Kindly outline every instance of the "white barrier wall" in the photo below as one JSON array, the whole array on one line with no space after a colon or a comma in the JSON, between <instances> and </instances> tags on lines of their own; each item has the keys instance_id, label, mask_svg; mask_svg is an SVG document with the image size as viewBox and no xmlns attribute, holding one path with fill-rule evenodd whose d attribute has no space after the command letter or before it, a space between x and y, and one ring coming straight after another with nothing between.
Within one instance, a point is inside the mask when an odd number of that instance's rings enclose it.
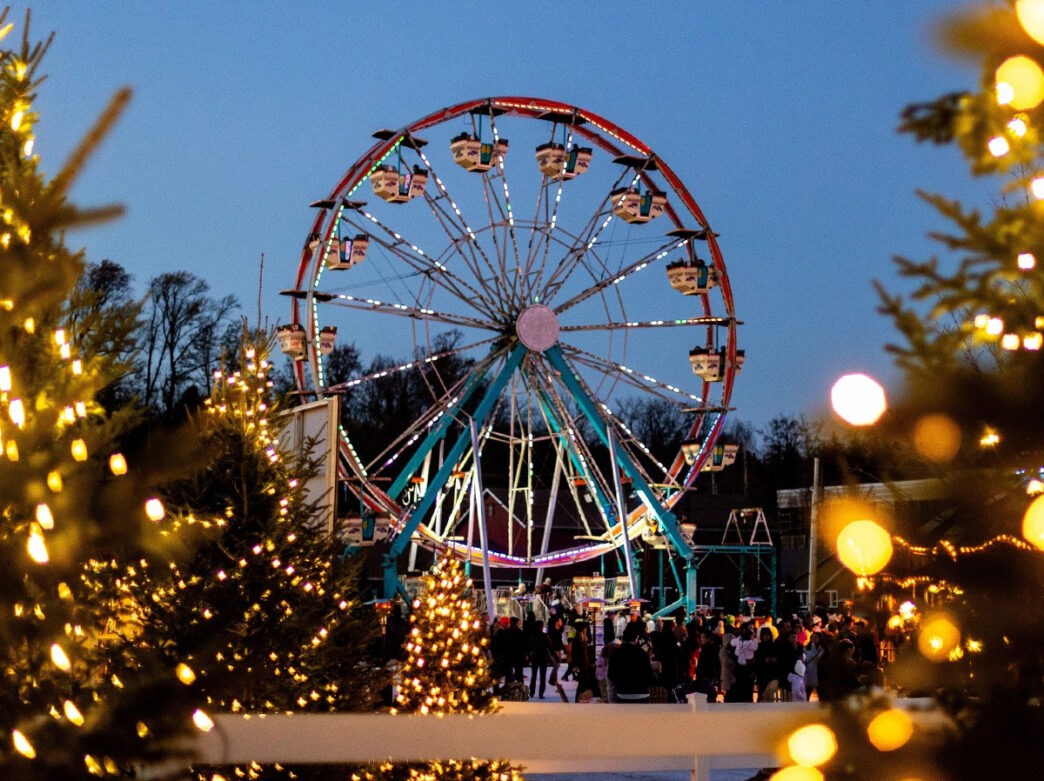
<instances>
[{"instance_id":1,"label":"white barrier wall","mask_svg":"<svg viewBox=\"0 0 1044 781\"><path fill-rule=\"evenodd\" d=\"M714 704L692 701L684 705L622 704L504 703L501 712L474 717L459 715L433 716L374 714L311 714L254 716L218 715L214 730L198 739L199 761L210 763L315 763L422 760L456 758L507 758L534 773L562 773L690 770L694 781L708 781L711 768L769 767L783 765L785 736L801 725L827 719L829 713L817 703ZM931 700L897 700L897 705L911 709L930 709ZM933 710L911 715L919 722L939 720Z\"/></svg>"}]
</instances>

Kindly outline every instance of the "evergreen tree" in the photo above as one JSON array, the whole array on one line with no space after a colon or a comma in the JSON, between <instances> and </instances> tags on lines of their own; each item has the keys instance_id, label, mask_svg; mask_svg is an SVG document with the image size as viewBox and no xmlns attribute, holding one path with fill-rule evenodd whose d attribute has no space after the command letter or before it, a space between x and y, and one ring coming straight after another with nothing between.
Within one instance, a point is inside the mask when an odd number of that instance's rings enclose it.
<instances>
[{"instance_id":1,"label":"evergreen tree","mask_svg":"<svg viewBox=\"0 0 1044 781\"><path fill-rule=\"evenodd\" d=\"M963 780L1032 774L1044 725L1044 616L1038 603L1044 580L1044 500L1039 498L1044 458L1044 382L1044 277L1037 258L1043 259L1044 157L1044 0L1017 0L955 15L942 26L944 38L983 65L979 88L907 108L901 128L923 140L959 146L973 174L996 177L1001 193L995 205L985 214L939 195L924 195L953 226L951 233L932 234L949 251L962 254L955 272L935 258L923 263L898 258L899 274L917 281L912 307L880 287L884 312L893 318L906 344L890 346L906 373L907 389L879 427L885 437L902 438L945 489L940 515L930 523L889 536L840 534L838 553L872 590L876 604L893 607L887 633L899 645L897 662L888 669L890 682L912 693L935 696L941 718L932 730L913 729L912 721L883 700L837 709L833 723L841 747L822 768L828 779L891 779L910 776ZM868 563L876 548L893 553L885 571L875 575ZM913 587L922 597L901 610L894 609ZM900 508L893 525L907 523Z\"/></svg>"},{"instance_id":2,"label":"evergreen tree","mask_svg":"<svg viewBox=\"0 0 1044 781\"><path fill-rule=\"evenodd\" d=\"M399 690L393 712L440 715L450 713L482 714L496 709L488 663L486 628L473 610L471 599L472 582L466 577L460 562L448 556L441 559L423 579L423 593L412 602L411 627L404 646L405 656L399 671ZM353 780L400 779L411 781L513 781L521 777L518 770L505 760L437 760L423 764L383 763L353 774Z\"/></svg>"},{"instance_id":3,"label":"evergreen tree","mask_svg":"<svg viewBox=\"0 0 1044 781\"><path fill-rule=\"evenodd\" d=\"M66 200L72 183L129 98L129 92L119 93L57 177L46 178L33 151L35 115L32 106L41 79L38 69L50 42L30 43L27 17L20 47L0 50L0 415L0 715L0 778L71 779L131 773L134 765L165 757L169 737L191 727L191 690L178 683L173 665L153 647L130 642L135 625L118 596L121 576L141 558L164 547L163 505L149 493L150 467L164 468L163 455L118 453L118 438L138 420L133 409L108 414L97 400L100 393L118 381L124 368L118 358L129 330L123 320L102 308L71 314L78 281L84 269L83 254L64 247L63 231L116 215L117 207L81 211ZM11 31L6 11L0 14L0 39ZM117 349L101 349L94 334L112 340Z\"/></svg>"},{"instance_id":4,"label":"evergreen tree","mask_svg":"<svg viewBox=\"0 0 1044 781\"><path fill-rule=\"evenodd\" d=\"M138 583L144 631L140 641L162 647L172 661L185 664L183 670L206 699L208 710L256 713L366 710L374 708L387 681L378 657L377 619L365 600L359 560L343 557L344 546L331 530L319 526L317 508L304 497L306 479L316 471L309 457L281 451L279 440L287 424L268 379L271 338L264 333L245 333L233 366L215 374L214 392L192 421L202 442L202 456L193 475L166 488L164 497L179 534L193 539L198 546L191 561L143 571Z\"/></svg>"}]
</instances>

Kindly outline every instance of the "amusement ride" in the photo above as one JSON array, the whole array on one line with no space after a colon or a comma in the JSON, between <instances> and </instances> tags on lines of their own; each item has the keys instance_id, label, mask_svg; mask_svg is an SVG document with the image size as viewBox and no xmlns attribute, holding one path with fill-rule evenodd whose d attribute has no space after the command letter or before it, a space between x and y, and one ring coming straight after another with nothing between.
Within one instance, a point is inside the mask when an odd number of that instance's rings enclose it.
<instances>
[{"instance_id":1,"label":"amusement ride","mask_svg":"<svg viewBox=\"0 0 1044 781\"><path fill-rule=\"evenodd\" d=\"M483 565L488 591L490 567L543 570L619 553L636 594L632 547L639 538L662 540L689 564L686 604L695 605L695 549L672 509L702 470L721 468L736 458L736 446L719 443L736 377L742 368L732 290L716 234L688 189L665 161L632 134L591 111L554 101L528 97L480 98L445 108L395 130L382 130L324 198L311 204L317 211L296 271L290 323L279 330L280 346L292 359L299 392L320 399L356 392L366 384L404 373L419 379L427 402L416 419L396 421L398 434L376 455L363 456L347 424L339 427L339 476L357 525L355 541L384 541L384 597L401 590L399 559L410 545L421 545ZM636 398L665 403L683 412L682 446L672 459L662 460L628 426L621 411ZM332 384L323 361L340 334L389 353L411 347L408 361ZM483 475L495 453L507 528L490 528L483 498ZM578 528L561 531L566 509ZM532 500L538 486L548 493L543 505Z\"/></svg>"}]
</instances>

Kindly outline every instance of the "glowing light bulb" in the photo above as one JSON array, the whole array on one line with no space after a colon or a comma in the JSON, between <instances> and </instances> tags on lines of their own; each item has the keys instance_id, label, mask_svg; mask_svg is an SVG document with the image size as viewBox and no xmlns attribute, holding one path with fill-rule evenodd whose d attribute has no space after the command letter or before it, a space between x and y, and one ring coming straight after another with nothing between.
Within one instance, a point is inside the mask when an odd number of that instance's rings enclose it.
<instances>
[{"instance_id":1,"label":"glowing light bulb","mask_svg":"<svg viewBox=\"0 0 1044 781\"><path fill-rule=\"evenodd\" d=\"M46 529L53 529L54 525L54 521L52 513L49 507L46 503L41 503L36 506L35 517L41 528Z\"/></svg>"},{"instance_id":2,"label":"glowing light bulb","mask_svg":"<svg viewBox=\"0 0 1044 781\"><path fill-rule=\"evenodd\" d=\"M1044 98L1044 72L1034 60L1022 54L1006 59L997 69L995 75L998 102L1004 105L1008 105L1017 110L1025 110L1035 108ZM1002 90L1001 84L1006 84L1011 90ZM1010 98L1006 101L1001 98Z\"/></svg>"},{"instance_id":3,"label":"glowing light bulb","mask_svg":"<svg viewBox=\"0 0 1044 781\"><path fill-rule=\"evenodd\" d=\"M1027 335L1023 337L1023 348L1030 351L1040 350L1044 342L1044 334L1036 331L1035 333Z\"/></svg>"},{"instance_id":4,"label":"glowing light bulb","mask_svg":"<svg viewBox=\"0 0 1044 781\"><path fill-rule=\"evenodd\" d=\"M0 368L0 391L5 392L10 392L12 388L12 384L10 367L6 365L2 365Z\"/></svg>"},{"instance_id":5,"label":"glowing light bulb","mask_svg":"<svg viewBox=\"0 0 1044 781\"><path fill-rule=\"evenodd\" d=\"M1010 350L1017 350L1021 342L1019 335L1014 333L1005 333L1001 340L1001 345L1003 349Z\"/></svg>"},{"instance_id":6,"label":"glowing light bulb","mask_svg":"<svg viewBox=\"0 0 1044 781\"><path fill-rule=\"evenodd\" d=\"M988 141L987 146L990 152L994 157L999 158L1007 154L1010 150L1009 142L1003 136L995 136Z\"/></svg>"},{"instance_id":7,"label":"glowing light bulb","mask_svg":"<svg viewBox=\"0 0 1044 781\"><path fill-rule=\"evenodd\" d=\"M1034 254L1026 252L1024 253L1020 253L1017 257L1017 264L1019 269L1028 270L1035 268L1036 260Z\"/></svg>"},{"instance_id":8,"label":"glowing light bulb","mask_svg":"<svg viewBox=\"0 0 1044 781\"><path fill-rule=\"evenodd\" d=\"M1031 181L1030 188L1034 197L1039 200L1044 199L1044 177L1037 177Z\"/></svg>"},{"instance_id":9,"label":"glowing light bulb","mask_svg":"<svg viewBox=\"0 0 1044 781\"><path fill-rule=\"evenodd\" d=\"M88 455L86 444L83 439L75 439L71 444L71 454L74 459L79 462L83 462L87 459Z\"/></svg>"},{"instance_id":10,"label":"glowing light bulb","mask_svg":"<svg viewBox=\"0 0 1044 781\"><path fill-rule=\"evenodd\" d=\"M177 666L175 671L179 681L186 685L191 685L196 680L196 676L191 667L184 663L179 663Z\"/></svg>"},{"instance_id":11,"label":"glowing light bulb","mask_svg":"<svg viewBox=\"0 0 1044 781\"><path fill-rule=\"evenodd\" d=\"M146 501L145 506L145 511L148 518L154 522L159 522L165 517L166 511L160 499L154 497Z\"/></svg>"},{"instance_id":12,"label":"glowing light bulb","mask_svg":"<svg viewBox=\"0 0 1044 781\"><path fill-rule=\"evenodd\" d=\"M1040 550L1044 551L1044 495L1034 500L1025 511L1022 527L1022 532L1025 539Z\"/></svg>"},{"instance_id":13,"label":"glowing light bulb","mask_svg":"<svg viewBox=\"0 0 1044 781\"><path fill-rule=\"evenodd\" d=\"M1044 44L1044 0L1017 0L1015 4L1016 15L1022 27L1029 36L1039 43Z\"/></svg>"},{"instance_id":14,"label":"glowing light bulb","mask_svg":"<svg viewBox=\"0 0 1044 781\"><path fill-rule=\"evenodd\" d=\"M125 457L120 453L115 453L110 456L109 463L110 470L114 475L119 476L125 475L128 469Z\"/></svg>"},{"instance_id":15,"label":"glowing light bulb","mask_svg":"<svg viewBox=\"0 0 1044 781\"><path fill-rule=\"evenodd\" d=\"M787 741L787 746L793 760L800 766L813 767L825 763L836 753L838 746L835 736L831 729L823 724L812 724L801 728L792 733Z\"/></svg>"},{"instance_id":16,"label":"glowing light bulb","mask_svg":"<svg viewBox=\"0 0 1044 781\"><path fill-rule=\"evenodd\" d=\"M985 327L986 333L992 336L998 336L1003 332L1004 324L1003 319L996 317L990 317L987 322L986 329Z\"/></svg>"},{"instance_id":17,"label":"glowing light bulb","mask_svg":"<svg viewBox=\"0 0 1044 781\"><path fill-rule=\"evenodd\" d=\"M65 700L63 704L63 710L66 717L70 722L77 726L81 726L84 722L84 718L74 703L70 700Z\"/></svg>"},{"instance_id":18,"label":"glowing light bulb","mask_svg":"<svg viewBox=\"0 0 1044 781\"><path fill-rule=\"evenodd\" d=\"M34 318L30 317L24 321L23 326L26 331L31 334L35 332L35 328L36 326Z\"/></svg>"},{"instance_id":19,"label":"glowing light bulb","mask_svg":"<svg viewBox=\"0 0 1044 781\"><path fill-rule=\"evenodd\" d=\"M50 653L51 659L55 666L64 671L69 671L71 668L70 660L59 644L55 643L50 647Z\"/></svg>"},{"instance_id":20,"label":"glowing light bulb","mask_svg":"<svg viewBox=\"0 0 1044 781\"><path fill-rule=\"evenodd\" d=\"M5 444L5 453L9 460L16 463L19 459L19 453L17 445L14 439L9 439Z\"/></svg>"},{"instance_id":21,"label":"glowing light bulb","mask_svg":"<svg viewBox=\"0 0 1044 781\"><path fill-rule=\"evenodd\" d=\"M865 577L873 574L884 568L892 557L893 547L889 533L872 520L857 520L846 525L839 534L837 540L837 556L843 564L858 575Z\"/></svg>"},{"instance_id":22,"label":"glowing light bulb","mask_svg":"<svg viewBox=\"0 0 1044 781\"><path fill-rule=\"evenodd\" d=\"M984 329L987 325L989 320L989 316L985 314L980 313L975 316L973 320L973 324L975 328L980 329Z\"/></svg>"},{"instance_id":23,"label":"glowing light bulb","mask_svg":"<svg viewBox=\"0 0 1044 781\"><path fill-rule=\"evenodd\" d=\"M1007 123L1007 128L1012 135L1020 138L1024 136L1028 129L1025 119L1021 116L1016 116Z\"/></svg>"},{"instance_id":24,"label":"glowing light bulb","mask_svg":"<svg viewBox=\"0 0 1044 781\"><path fill-rule=\"evenodd\" d=\"M25 414L22 399L16 398L10 401L9 406L9 416L12 422L21 429L24 426L25 420Z\"/></svg>"},{"instance_id":25,"label":"glowing light bulb","mask_svg":"<svg viewBox=\"0 0 1044 781\"><path fill-rule=\"evenodd\" d=\"M208 732L212 730L214 726L214 722L212 720L205 712L198 708L192 715L193 722L198 729L204 732Z\"/></svg>"},{"instance_id":26,"label":"glowing light bulb","mask_svg":"<svg viewBox=\"0 0 1044 781\"><path fill-rule=\"evenodd\" d=\"M64 328L57 328L54 334L54 338L57 346L61 347L62 345L66 344L66 334Z\"/></svg>"},{"instance_id":27,"label":"glowing light bulb","mask_svg":"<svg viewBox=\"0 0 1044 781\"><path fill-rule=\"evenodd\" d=\"M884 390L880 384L866 374L849 374L838 379L831 391L831 400L833 409L840 417L851 425L860 426L873 425L885 411L887 404Z\"/></svg>"},{"instance_id":28,"label":"glowing light bulb","mask_svg":"<svg viewBox=\"0 0 1044 781\"><path fill-rule=\"evenodd\" d=\"M16 132L19 130L24 114L25 113L21 110L15 112L12 116L10 121L11 129Z\"/></svg>"},{"instance_id":29,"label":"glowing light bulb","mask_svg":"<svg viewBox=\"0 0 1044 781\"><path fill-rule=\"evenodd\" d=\"M904 711L893 708L879 714L871 721L867 728L868 739L880 751L886 752L897 750L908 742L913 733L913 723L909 716Z\"/></svg>"},{"instance_id":30,"label":"glowing light bulb","mask_svg":"<svg viewBox=\"0 0 1044 781\"><path fill-rule=\"evenodd\" d=\"M961 638L959 629L947 615L941 613L928 615L921 623L920 634L918 638L918 648L924 656L933 661L941 661L947 659L952 651L959 646Z\"/></svg>"},{"instance_id":31,"label":"glowing light bulb","mask_svg":"<svg viewBox=\"0 0 1044 781\"><path fill-rule=\"evenodd\" d=\"M994 429L987 428L984 432L979 441L980 446L987 447L991 447L997 445L1000 441L1000 436Z\"/></svg>"},{"instance_id":32,"label":"glowing light bulb","mask_svg":"<svg viewBox=\"0 0 1044 781\"><path fill-rule=\"evenodd\" d=\"M12 741L15 748L22 755L29 759L34 759L36 756L36 751L30 742L23 733L16 729L12 730Z\"/></svg>"},{"instance_id":33,"label":"glowing light bulb","mask_svg":"<svg viewBox=\"0 0 1044 781\"><path fill-rule=\"evenodd\" d=\"M71 356L71 345L68 343L63 343L60 348L60 356L64 359L69 359Z\"/></svg>"},{"instance_id":34,"label":"glowing light bulb","mask_svg":"<svg viewBox=\"0 0 1044 781\"><path fill-rule=\"evenodd\" d=\"M49 556L44 539L35 526L31 531L27 543L27 551L32 559L39 564L45 564L49 562Z\"/></svg>"},{"instance_id":35,"label":"glowing light bulb","mask_svg":"<svg viewBox=\"0 0 1044 781\"><path fill-rule=\"evenodd\" d=\"M54 493L60 493L63 487L63 482L60 473L56 471L52 471L48 473L46 482L49 489Z\"/></svg>"},{"instance_id":36,"label":"glowing light bulb","mask_svg":"<svg viewBox=\"0 0 1044 781\"><path fill-rule=\"evenodd\" d=\"M73 360L71 367L72 373L77 376L82 375L83 370L82 363L81 359L78 358Z\"/></svg>"}]
</instances>

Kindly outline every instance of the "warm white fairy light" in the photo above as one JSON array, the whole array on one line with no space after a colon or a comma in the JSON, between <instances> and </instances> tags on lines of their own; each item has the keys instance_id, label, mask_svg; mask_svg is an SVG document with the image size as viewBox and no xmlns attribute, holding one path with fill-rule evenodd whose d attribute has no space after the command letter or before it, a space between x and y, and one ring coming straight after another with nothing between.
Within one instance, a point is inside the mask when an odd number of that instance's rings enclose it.
<instances>
[{"instance_id":1,"label":"warm white fairy light","mask_svg":"<svg viewBox=\"0 0 1044 781\"><path fill-rule=\"evenodd\" d=\"M1044 199L1044 177L1037 177L1031 181L1030 188L1032 193L1037 200Z\"/></svg>"},{"instance_id":2,"label":"warm white fairy light","mask_svg":"<svg viewBox=\"0 0 1044 781\"><path fill-rule=\"evenodd\" d=\"M1026 270L1034 269L1036 263L1036 259L1033 253L1024 252L1017 255L1017 264L1019 269Z\"/></svg>"},{"instance_id":3,"label":"warm white fairy light","mask_svg":"<svg viewBox=\"0 0 1044 781\"><path fill-rule=\"evenodd\" d=\"M1003 332L1004 326L1004 321L998 317L989 317L986 324L985 330L988 335L995 336L999 336Z\"/></svg>"},{"instance_id":4,"label":"warm white fairy light","mask_svg":"<svg viewBox=\"0 0 1044 781\"><path fill-rule=\"evenodd\" d=\"M1014 350L1018 349L1021 340L1018 334L1014 333L1007 333L1002 336L1001 343L1002 348L1008 350Z\"/></svg>"},{"instance_id":5,"label":"warm white fairy light","mask_svg":"<svg viewBox=\"0 0 1044 781\"><path fill-rule=\"evenodd\" d=\"M1012 135L1019 138L1024 137L1028 129L1025 119L1021 116L1016 116L1007 123L1007 128Z\"/></svg>"},{"instance_id":6,"label":"warm white fairy light","mask_svg":"<svg viewBox=\"0 0 1044 781\"><path fill-rule=\"evenodd\" d=\"M997 158L1002 157L1010 151L1010 146L1008 141L1002 136L995 136L988 141L987 146L991 154Z\"/></svg>"}]
</instances>

